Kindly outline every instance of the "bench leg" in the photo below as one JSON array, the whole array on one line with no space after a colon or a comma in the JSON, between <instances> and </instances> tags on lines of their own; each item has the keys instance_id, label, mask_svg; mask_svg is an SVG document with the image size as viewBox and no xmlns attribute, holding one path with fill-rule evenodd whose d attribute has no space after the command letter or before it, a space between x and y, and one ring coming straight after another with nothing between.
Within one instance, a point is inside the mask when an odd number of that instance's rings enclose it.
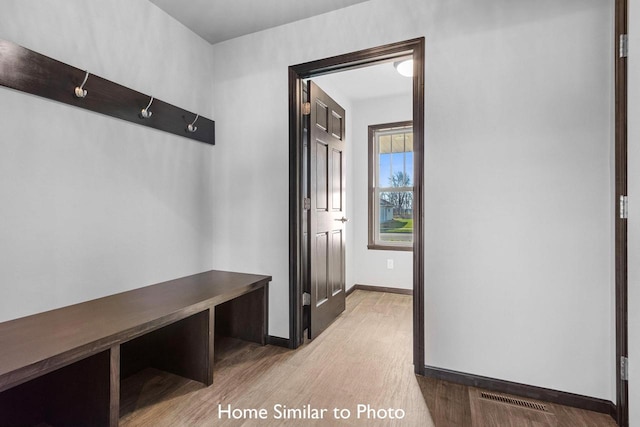
<instances>
[{"instance_id":1,"label":"bench leg","mask_svg":"<svg viewBox=\"0 0 640 427\"><path fill-rule=\"evenodd\" d=\"M109 427L118 427L120 414L120 345L115 346L111 347L110 352L110 409L109 407L110 416Z\"/></svg>"}]
</instances>

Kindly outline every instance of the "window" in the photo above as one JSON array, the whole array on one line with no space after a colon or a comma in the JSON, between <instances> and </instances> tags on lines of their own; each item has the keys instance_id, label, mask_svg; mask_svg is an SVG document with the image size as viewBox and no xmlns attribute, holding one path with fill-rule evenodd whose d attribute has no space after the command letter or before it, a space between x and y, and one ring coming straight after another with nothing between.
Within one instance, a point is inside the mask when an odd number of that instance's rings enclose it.
<instances>
[{"instance_id":1,"label":"window","mask_svg":"<svg viewBox=\"0 0 640 427\"><path fill-rule=\"evenodd\" d=\"M412 250L413 242L413 170L414 166L412 121L369 126L369 249L400 250Z\"/></svg>"}]
</instances>

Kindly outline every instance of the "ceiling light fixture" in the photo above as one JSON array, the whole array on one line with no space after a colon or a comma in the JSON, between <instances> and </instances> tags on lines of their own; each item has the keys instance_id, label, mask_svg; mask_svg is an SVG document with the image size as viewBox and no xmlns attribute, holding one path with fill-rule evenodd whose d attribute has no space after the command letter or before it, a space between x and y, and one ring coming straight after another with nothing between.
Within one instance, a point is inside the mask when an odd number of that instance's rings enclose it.
<instances>
[{"instance_id":1,"label":"ceiling light fixture","mask_svg":"<svg viewBox=\"0 0 640 427\"><path fill-rule=\"evenodd\" d=\"M397 61L393 63L394 66L400 75L407 77L412 77L413 75L413 59L404 59L406 60Z\"/></svg>"}]
</instances>

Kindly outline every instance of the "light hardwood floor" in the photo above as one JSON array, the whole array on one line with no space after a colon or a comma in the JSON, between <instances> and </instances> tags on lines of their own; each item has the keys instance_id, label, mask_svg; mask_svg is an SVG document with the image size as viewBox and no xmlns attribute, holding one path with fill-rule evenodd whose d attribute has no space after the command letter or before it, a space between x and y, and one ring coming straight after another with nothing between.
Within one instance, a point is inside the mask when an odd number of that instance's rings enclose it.
<instances>
[{"instance_id":1,"label":"light hardwood floor","mask_svg":"<svg viewBox=\"0 0 640 427\"><path fill-rule=\"evenodd\" d=\"M550 412L545 414L479 399L477 389L414 376L412 362L412 296L357 290L348 297L346 311L317 339L296 350L253 344L231 339L216 340L216 360L213 385L207 388L196 382L148 368L122 383L121 426L259 426L300 425L345 426L353 425L390 426L594 426L616 426L609 416L552 405ZM234 419L219 413L219 407L228 410L229 406L255 418ZM306 419L284 419L287 415L286 409L294 409L289 416L300 415L299 410L307 409ZM348 419L335 419L334 408L349 410ZM249 414L244 409L262 410L267 419L258 419L256 412ZM368 405L374 412L368 411L358 414L358 405ZM313 409L323 412L323 419L309 419L314 415ZM403 419L380 418L391 413L395 416L404 415Z\"/></svg>"}]
</instances>

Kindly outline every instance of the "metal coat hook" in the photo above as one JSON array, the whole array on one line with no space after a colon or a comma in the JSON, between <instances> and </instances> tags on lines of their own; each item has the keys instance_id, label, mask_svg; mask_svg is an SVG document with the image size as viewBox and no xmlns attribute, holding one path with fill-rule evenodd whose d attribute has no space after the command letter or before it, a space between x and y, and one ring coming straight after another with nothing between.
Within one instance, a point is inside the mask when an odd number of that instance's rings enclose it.
<instances>
[{"instance_id":1,"label":"metal coat hook","mask_svg":"<svg viewBox=\"0 0 640 427\"><path fill-rule=\"evenodd\" d=\"M140 113L140 117L144 119L149 118L151 117L153 113L150 111L149 110L150 106L151 106L154 99L154 98L152 95L149 103L146 108L142 109Z\"/></svg>"},{"instance_id":2,"label":"metal coat hook","mask_svg":"<svg viewBox=\"0 0 640 427\"><path fill-rule=\"evenodd\" d=\"M83 81L81 85L75 88L75 96L78 98L85 98L87 94L87 90L84 89L84 85L85 85L88 79L89 75L88 71L85 71L85 76Z\"/></svg>"},{"instance_id":3,"label":"metal coat hook","mask_svg":"<svg viewBox=\"0 0 640 427\"><path fill-rule=\"evenodd\" d=\"M187 131L191 133L193 133L197 131L197 126L196 128L195 124L199 117L199 114L196 114L196 116L193 122L187 126Z\"/></svg>"}]
</instances>

